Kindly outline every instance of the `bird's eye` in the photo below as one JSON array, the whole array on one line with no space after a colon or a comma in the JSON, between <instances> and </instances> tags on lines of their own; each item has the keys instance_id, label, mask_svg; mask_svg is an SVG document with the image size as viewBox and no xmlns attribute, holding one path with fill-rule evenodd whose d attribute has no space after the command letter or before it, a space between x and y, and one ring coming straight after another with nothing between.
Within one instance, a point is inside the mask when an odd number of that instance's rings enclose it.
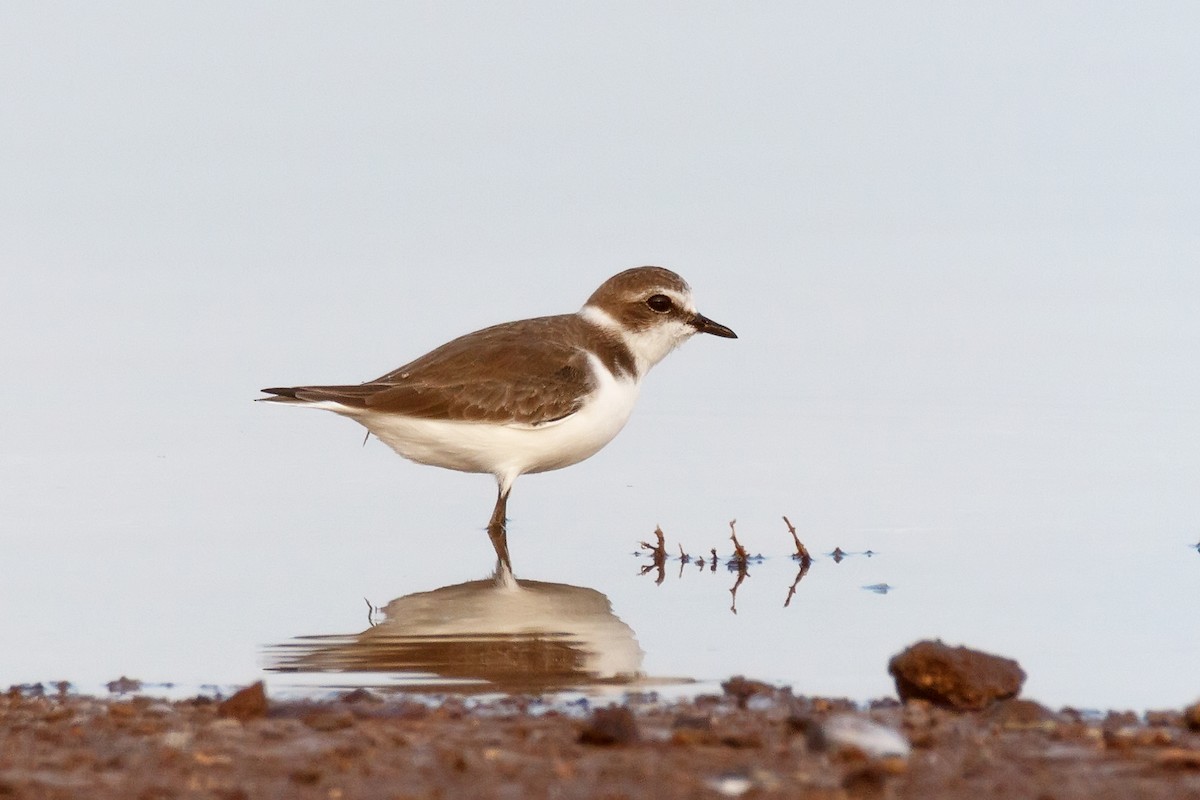
<instances>
[{"instance_id":1,"label":"bird's eye","mask_svg":"<svg viewBox=\"0 0 1200 800\"><path fill-rule=\"evenodd\" d=\"M649 308L658 313L667 313L672 307L672 300L667 296L660 294L656 294L647 299L646 303Z\"/></svg>"}]
</instances>

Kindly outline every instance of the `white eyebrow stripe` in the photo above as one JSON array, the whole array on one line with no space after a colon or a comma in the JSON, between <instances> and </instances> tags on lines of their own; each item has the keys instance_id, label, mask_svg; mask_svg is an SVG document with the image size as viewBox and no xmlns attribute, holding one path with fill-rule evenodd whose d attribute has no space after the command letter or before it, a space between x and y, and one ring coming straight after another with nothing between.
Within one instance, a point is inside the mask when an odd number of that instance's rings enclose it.
<instances>
[{"instance_id":1,"label":"white eyebrow stripe","mask_svg":"<svg viewBox=\"0 0 1200 800\"><path fill-rule=\"evenodd\" d=\"M607 312L596 306L587 304L578 312L581 317L597 325L624 335L624 329L622 325Z\"/></svg>"}]
</instances>

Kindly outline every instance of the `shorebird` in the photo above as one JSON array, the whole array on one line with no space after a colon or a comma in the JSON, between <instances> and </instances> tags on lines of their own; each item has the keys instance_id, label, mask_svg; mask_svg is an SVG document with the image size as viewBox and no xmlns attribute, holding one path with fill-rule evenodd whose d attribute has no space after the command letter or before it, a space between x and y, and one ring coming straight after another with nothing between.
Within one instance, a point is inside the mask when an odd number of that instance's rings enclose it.
<instances>
[{"instance_id":1,"label":"shorebird","mask_svg":"<svg viewBox=\"0 0 1200 800\"><path fill-rule=\"evenodd\" d=\"M263 400L331 410L356 421L399 454L412 461L465 472L490 473L497 479L498 494L487 529L500 562L511 570L506 537L506 503L515 480L521 475L571 466L593 455L616 436L629 418L647 372L673 350L697 332L735 339L735 332L697 312L688 283L666 268L647 266L626 270L604 281L578 312L503 323L459 337L380 377L362 384L268 388Z\"/></svg>"}]
</instances>

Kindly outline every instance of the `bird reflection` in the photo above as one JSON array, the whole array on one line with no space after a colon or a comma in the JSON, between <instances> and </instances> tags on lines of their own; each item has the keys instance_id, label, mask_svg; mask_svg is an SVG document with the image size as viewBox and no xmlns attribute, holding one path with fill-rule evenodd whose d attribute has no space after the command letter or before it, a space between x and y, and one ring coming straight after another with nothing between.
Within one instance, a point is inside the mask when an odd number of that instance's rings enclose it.
<instances>
[{"instance_id":1,"label":"bird reflection","mask_svg":"<svg viewBox=\"0 0 1200 800\"><path fill-rule=\"evenodd\" d=\"M616 616L607 597L596 590L563 584L517 579L502 561L493 577L398 597L379 610L382 618L358 634L304 637L267 649L268 670L279 672L324 673L376 673L375 680L356 680L344 674L336 683L391 685L407 690L471 692L534 692L585 688L598 685L631 683L639 678L643 655L632 629Z\"/></svg>"}]
</instances>

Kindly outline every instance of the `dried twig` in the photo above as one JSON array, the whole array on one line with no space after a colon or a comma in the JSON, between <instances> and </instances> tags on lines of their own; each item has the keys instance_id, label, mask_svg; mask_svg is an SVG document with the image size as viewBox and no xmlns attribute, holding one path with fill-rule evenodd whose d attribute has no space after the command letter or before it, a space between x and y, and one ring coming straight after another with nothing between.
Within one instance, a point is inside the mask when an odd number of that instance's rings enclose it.
<instances>
[{"instance_id":1,"label":"dried twig","mask_svg":"<svg viewBox=\"0 0 1200 800\"><path fill-rule=\"evenodd\" d=\"M796 529L785 514L782 518L793 538L796 549L796 554L792 557L798 560L806 569L812 562L812 558L808 550L803 543L799 540Z\"/></svg>"},{"instance_id":2,"label":"dried twig","mask_svg":"<svg viewBox=\"0 0 1200 800\"><path fill-rule=\"evenodd\" d=\"M645 541L640 542L640 548L649 550L656 559L661 555L664 559L666 554L665 543L665 536L660 526L657 526L654 532L657 540L653 545Z\"/></svg>"},{"instance_id":3,"label":"dried twig","mask_svg":"<svg viewBox=\"0 0 1200 800\"><path fill-rule=\"evenodd\" d=\"M656 544L652 545L645 541L641 542L641 547L650 551L652 562L641 569L639 574L643 575L653 569L657 569L656 585L661 584L665 578L664 568L667 556L665 544L665 536L660 526L656 526L655 535L657 540Z\"/></svg>"},{"instance_id":4,"label":"dried twig","mask_svg":"<svg viewBox=\"0 0 1200 800\"><path fill-rule=\"evenodd\" d=\"M737 615L736 602L736 596L738 589L748 574L744 566L738 568L736 583L730 588L731 598L731 610L733 614Z\"/></svg>"},{"instance_id":5,"label":"dried twig","mask_svg":"<svg viewBox=\"0 0 1200 800\"><path fill-rule=\"evenodd\" d=\"M807 561L802 562L795 579L789 590L788 594L785 600L784 607L788 607L796 591L797 586L808 572L811 564L811 559Z\"/></svg>"},{"instance_id":6,"label":"dried twig","mask_svg":"<svg viewBox=\"0 0 1200 800\"><path fill-rule=\"evenodd\" d=\"M735 525L737 520L731 520L729 524L731 529L731 537L734 547L734 555L730 562L731 565L736 565L739 570L745 570L748 563L748 553L738 540Z\"/></svg>"}]
</instances>

